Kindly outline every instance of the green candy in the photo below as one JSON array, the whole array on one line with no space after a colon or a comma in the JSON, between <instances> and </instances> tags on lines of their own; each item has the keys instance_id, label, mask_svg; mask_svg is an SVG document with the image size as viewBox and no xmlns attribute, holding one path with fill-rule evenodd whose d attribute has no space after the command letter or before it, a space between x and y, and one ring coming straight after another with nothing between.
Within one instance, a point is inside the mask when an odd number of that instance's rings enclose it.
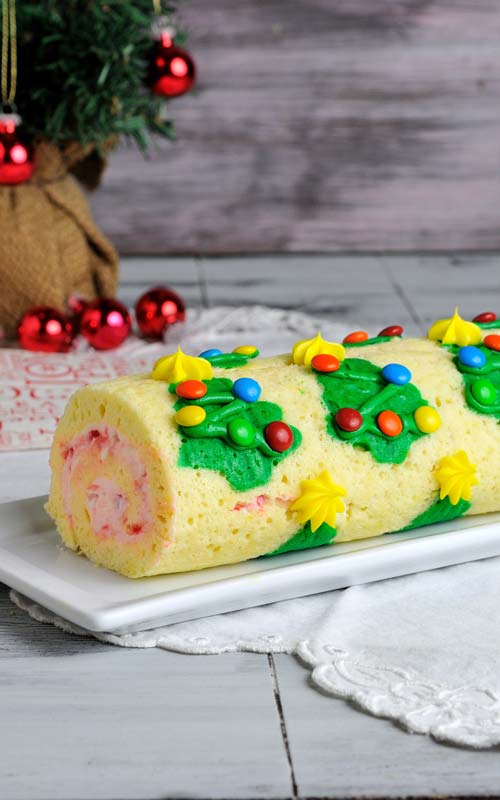
<instances>
[{"instance_id":1,"label":"green candy","mask_svg":"<svg viewBox=\"0 0 500 800\"><path fill-rule=\"evenodd\" d=\"M254 427L248 420L243 417L236 417L229 422L227 428L228 434L232 441L239 446L244 447L252 445L255 439L256 432Z\"/></svg>"},{"instance_id":2,"label":"green candy","mask_svg":"<svg viewBox=\"0 0 500 800\"><path fill-rule=\"evenodd\" d=\"M475 400L482 405L490 406L494 404L496 400L496 390L493 384L489 379L481 378L474 381L471 386L471 392Z\"/></svg>"}]
</instances>

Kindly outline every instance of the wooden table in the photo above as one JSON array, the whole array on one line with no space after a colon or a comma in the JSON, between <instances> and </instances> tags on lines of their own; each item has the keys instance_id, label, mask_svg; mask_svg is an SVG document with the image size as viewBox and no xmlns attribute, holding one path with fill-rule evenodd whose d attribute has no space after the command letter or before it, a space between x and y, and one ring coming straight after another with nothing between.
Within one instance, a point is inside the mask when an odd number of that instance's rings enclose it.
<instances>
[{"instance_id":1,"label":"wooden table","mask_svg":"<svg viewBox=\"0 0 500 800\"><path fill-rule=\"evenodd\" d=\"M1 800L80 800L178 798L300 798L487 796L500 795L500 755L497 751L475 752L436 744L426 736L408 735L386 720L377 720L308 686L308 671L292 657L245 654L214 656L188 656L157 650L124 650L37 624L10 604L6 586L0 595L0 717L1 721L0 790ZM409 334L424 330L437 316L448 315L456 303L466 317L487 309L500 310L498 255L461 256L279 256L201 260L189 259L129 259L123 264L122 297L132 303L143 288L161 280L175 286L191 305L262 303L330 315L350 328L362 326L375 333L385 324L402 323ZM45 493L48 483L47 452L1 455L1 500Z\"/></svg>"}]
</instances>

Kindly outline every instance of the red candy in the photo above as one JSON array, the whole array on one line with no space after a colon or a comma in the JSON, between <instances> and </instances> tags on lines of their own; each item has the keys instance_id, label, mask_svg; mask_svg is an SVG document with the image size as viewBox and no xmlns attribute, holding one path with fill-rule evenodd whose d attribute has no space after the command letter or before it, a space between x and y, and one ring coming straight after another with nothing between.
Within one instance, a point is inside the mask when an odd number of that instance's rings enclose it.
<instances>
[{"instance_id":1,"label":"red candy","mask_svg":"<svg viewBox=\"0 0 500 800\"><path fill-rule=\"evenodd\" d=\"M324 373L329 373L337 371L340 367L340 362L338 358L333 355L327 354L318 354L312 358L311 365L316 371Z\"/></svg>"},{"instance_id":2,"label":"red candy","mask_svg":"<svg viewBox=\"0 0 500 800\"><path fill-rule=\"evenodd\" d=\"M490 334L483 339L483 344L490 349L496 351L500 351L500 335L496 334Z\"/></svg>"},{"instance_id":3,"label":"red candy","mask_svg":"<svg viewBox=\"0 0 500 800\"><path fill-rule=\"evenodd\" d=\"M176 395L184 399L199 399L205 396L207 392L207 387L202 381L194 380L187 380L180 383L176 386L175 391Z\"/></svg>"},{"instance_id":4,"label":"red candy","mask_svg":"<svg viewBox=\"0 0 500 800\"><path fill-rule=\"evenodd\" d=\"M379 428L386 436L393 437L397 436L403 431L403 424L401 418L396 413L389 410L384 410L377 416L377 424Z\"/></svg>"},{"instance_id":5,"label":"red candy","mask_svg":"<svg viewBox=\"0 0 500 800\"><path fill-rule=\"evenodd\" d=\"M473 322L478 323L487 323L496 321L497 315L493 312L486 311L488 312L483 312L479 314L473 318Z\"/></svg>"},{"instance_id":6,"label":"red candy","mask_svg":"<svg viewBox=\"0 0 500 800\"><path fill-rule=\"evenodd\" d=\"M359 343L367 340L370 337L366 331L359 330L361 331L356 331L352 332L343 339L343 344L355 343Z\"/></svg>"},{"instance_id":7,"label":"red candy","mask_svg":"<svg viewBox=\"0 0 500 800\"><path fill-rule=\"evenodd\" d=\"M398 325L391 325L381 330L378 334L379 337L392 337L401 336L403 333L403 327Z\"/></svg>"},{"instance_id":8,"label":"red candy","mask_svg":"<svg viewBox=\"0 0 500 800\"><path fill-rule=\"evenodd\" d=\"M348 407L339 409L335 416L335 422L339 428L347 432L355 432L363 425L363 418L359 411Z\"/></svg>"},{"instance_id":9,"label":"red candy","mask_svg":"<svg viewBox=\"0 0 500 800\"><path fill-rule=\"evenodd\" d=\"M287 450L292 446L294 438L293 433L289 426L285 422L275 421L267 425L264 430L264 436L266 441L270 448L277 452L283 452Z\"/></svg>"}]
</instances>

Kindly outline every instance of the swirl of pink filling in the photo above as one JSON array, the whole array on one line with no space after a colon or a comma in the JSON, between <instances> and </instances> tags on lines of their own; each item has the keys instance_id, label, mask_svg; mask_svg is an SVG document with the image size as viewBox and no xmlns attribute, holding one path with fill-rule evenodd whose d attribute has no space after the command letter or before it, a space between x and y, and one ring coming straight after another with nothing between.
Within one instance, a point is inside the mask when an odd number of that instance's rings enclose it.
<instances>
[{"instance_id":1,"label":"swirl of pink filling","mask_svg":"<svg viewBox=\"0 0 500 800\"><path fill-rule=\"evenodd\" d=\"M153 523L153 506L146 467L140 457L136 447L109 425L90 429L74 438L63 448L62 491L65 514L73 525L72 500L74 490L84 490L86 497L86 507L94 534L101 538L115 537L121 541L131 542L147 533ZM136 510L132 517L129 511L129 502L125 488L107 474L109 460L119 465L134 494ZM94 477L89 483L89 468Z\"/></svg>"}]
</instances>

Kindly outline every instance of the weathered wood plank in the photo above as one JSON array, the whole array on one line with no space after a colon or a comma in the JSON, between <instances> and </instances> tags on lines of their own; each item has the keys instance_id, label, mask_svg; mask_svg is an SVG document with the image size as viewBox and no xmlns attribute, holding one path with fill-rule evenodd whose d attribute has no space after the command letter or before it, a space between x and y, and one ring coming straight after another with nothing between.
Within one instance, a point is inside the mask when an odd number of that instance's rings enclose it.
<instances>
[{"instance_id":1,"label":"weathered wood plank","mask_svg":"<svg viewBox=\"0 0 500 800\"><path fill-rule=\"evenodd\" d=\"M156 650L125 650L110 646L104 651L89 646L78 656L60 654L50 657L14 658L2 661L2 681L0 685L3 737L0 764L0 795L11 800L74 799L84 800L176 798L282 798L290 796L289 768L282 742L266 657L250 654L197 658Z\"/></svg>"},{"instance_id":2,"label":"weathered wood plank","mask_svg":"<svg viewBox=\"0 0 500 800\"><path fill-rule=\"evenodd\" d=\"M190 29L190 48L199 66L198 94L176 100L170 107L179 137L175 143L161 143L148 160L128 146L113 153L102 189L91 198L96 217L124 253L197 253L325 250L492 249L500 244L498 164L500 160L500 47L500 12L497 0L300 0L251 0L235 5L232 0L193 0L182 8L182 17Z\"/></svg>"},{"instance_id":3,"label":"weathered wood plank","mask_svg":"<svg viewBox=\"0 0 500 800\"><path fill-rule=\"evenodd\" d=\"M227 304L261 304L321 315L346 326L346 330L364 328L374 335L387 324L402 324L407 333L416 333L418 329L409 306L396 292L389 276L379 257L373 256L332 256L283 255L279 256L263 256L202 259L201 264L207 299L210 305Z\"/></svg>"},{"instance_id":4,"label":"weathered wood plank","mask_svg":"<svg viewBox=\"0 0 500 800\"><path fill-rule=\"evenodd\" d=\"M164 256L154 258L134 257L122 258L120 264L120 281L118 295L122 301L133 307L140 296L145 290L158 285L165 285L170 287L182 297L188 306L197 307L203 305L202 289L198 262L193 258L186 257L180 258L170 258Z\"/></svg>"},{"instance_id":5,"label":"weathered wood plank","mask_svg":"<svg viewBox=\"0 0 500 800\"><path fill-rule=\"evenodd\" d=\"M498 796L499 786L498 752L493 751L473 751L436 744L430 737L404 733L393 724L362 713L343 701L322 694L308 685L308 670L290 656L279 655L274 657L288 740L300 797L331 798L372 798L413 797L418 798Z\"/></svg>"},{"instance_id":6,"label":"weathered wood plank","mask_svg":"<svg viewBox=\"0 0 500 800\"><path fill-rule=\"evenodd\" d=\"M500 315L500 260L498 254L458 254L444 257L431 257L413 256L384 258L382 262L392 284L403 300L411 304L424 333L436 319L449 317L457 306L463 318L470 319L482 311L491 310Z\"/></svg>"}]
</instances>

